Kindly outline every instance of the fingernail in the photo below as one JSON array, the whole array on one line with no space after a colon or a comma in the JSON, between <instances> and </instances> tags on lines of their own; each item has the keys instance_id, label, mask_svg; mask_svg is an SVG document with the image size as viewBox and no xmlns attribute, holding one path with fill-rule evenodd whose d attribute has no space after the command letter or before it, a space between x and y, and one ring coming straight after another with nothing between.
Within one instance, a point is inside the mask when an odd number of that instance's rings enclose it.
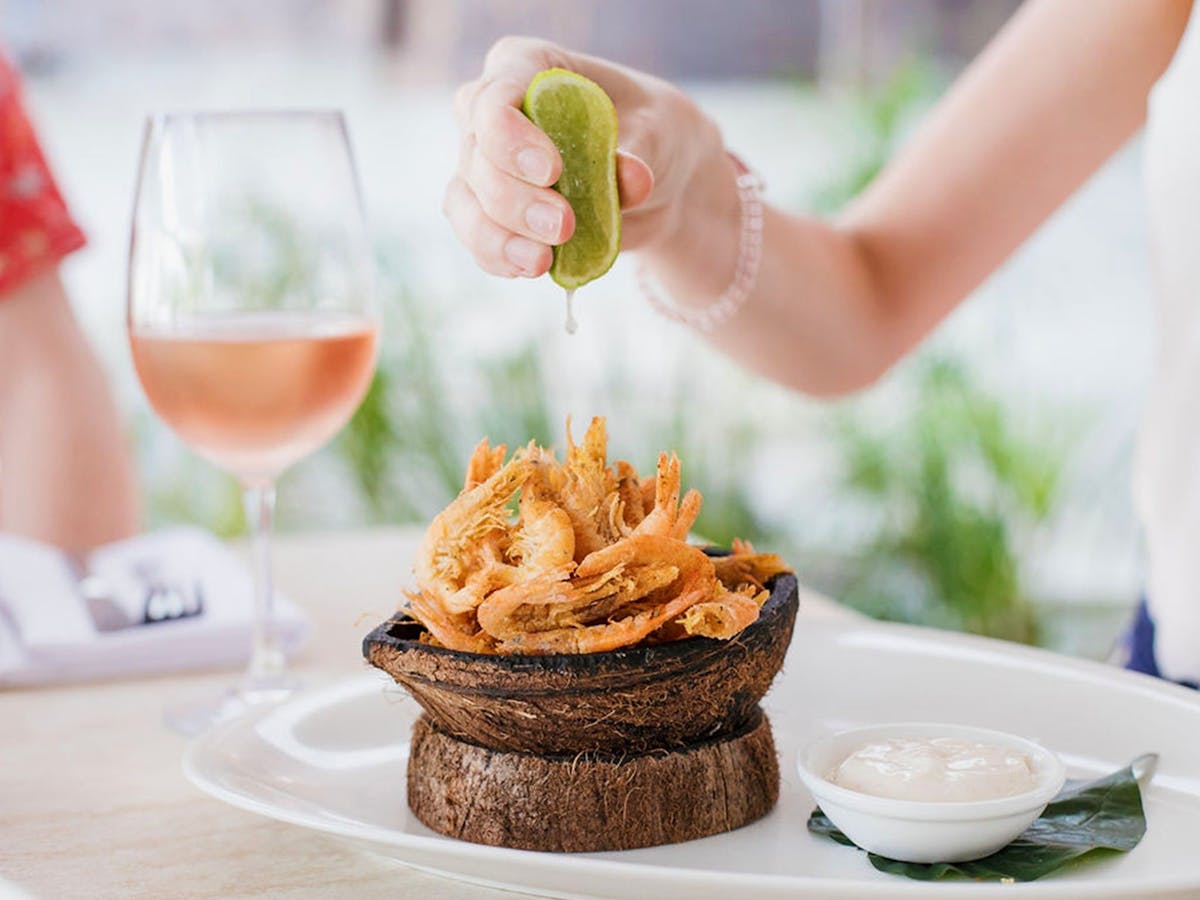
<instances>
[{"instance_id":1,"label":"fingernail","mask_svg":"<svg viewBox=\"0 0 1200 900\"><path fill-rule=\"evenodd\" d=\"M514 236L507 241L504 248L506 258L524 272L531 273L536 270L542 254L541 245L522 237Z\"/></svg>"},{"instance_id":2,"label":"fingernail","mask_svg":"<svg viewBox=\"0 0 1200 900\"><path fill-rule=\"evenodd\" d=\"M548 154L541 150L532 147L520 150L516 157L518 168L525 177L539 184L546 184L550 179L552 167L552 162Z\"/></svg>"},{"instance_id":3,"label":"fingernail","mask_svg":"<svg viewBox=\"0 0 1200 900\"><path fill-rule=\"evenodd\" d=\"M552 205L544 203L533 203L526 209L525 220L530 229L550 240L557 239L562 226L562 214L558 208Z\"/></svg>"}]
</instances>

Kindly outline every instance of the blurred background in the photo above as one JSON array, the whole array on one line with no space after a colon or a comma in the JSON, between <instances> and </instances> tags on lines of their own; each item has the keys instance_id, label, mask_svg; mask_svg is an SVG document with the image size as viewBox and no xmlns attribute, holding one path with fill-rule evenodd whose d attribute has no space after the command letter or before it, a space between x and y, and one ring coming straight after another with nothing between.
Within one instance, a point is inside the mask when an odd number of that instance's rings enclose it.
<instances>
[{"instance_id":1,"label":"blurred background","mask_svg":"<svg viewBox=\"0 0 1200 900\"><path fill-rule=\"evenodd\" d=\"M341 107L347 112L376 240L386 320L379 374L361 411L336 443L285 477L280 497L283 530L424 522L456 492L467 453L482 434L517 445L531 438L560 445L568 412L579 430L593 413L608 415L613 453L649 469L659 448L679 450L686 480L706 495L698 532L720 544L737 535L789 556L807 582L875 616L997 635L1091 656L1105 655L1140 589L1139 542L1128 487L1133 439L1150 364L1151 334L1138 141L1126 148L913 356L865 394L836 404L809 401L740 372L683 330L655 317L638 294L628 258L578 296L579 335L564 334L562 294L548 280L507 282L479 273L440 215L440 199L457 153L450 98L457 82L476 75L489 44L504 33L536 34L678 80L719 123L729 144L766 179L768 200L788 209L833 212L870 180L931 104L1019 5L1007 0L483 0L0 0L0 39L25 75L30 108L68 201L90 237L90 248L67 261L65 274L80 317L111 373L136 447L150 523L194 521L230 536L244 528L236 485L188 452L150 413L133 376L122 323L129 221L143 115L162 108Z\"/></svg>"}]
</instances>

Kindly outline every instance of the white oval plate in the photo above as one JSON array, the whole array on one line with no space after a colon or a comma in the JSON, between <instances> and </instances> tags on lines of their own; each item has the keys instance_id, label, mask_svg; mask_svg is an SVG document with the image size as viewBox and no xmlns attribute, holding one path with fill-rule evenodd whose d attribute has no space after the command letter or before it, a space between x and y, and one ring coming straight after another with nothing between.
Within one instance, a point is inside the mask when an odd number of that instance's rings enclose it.
<instances>
[{"instance_id":1,"label":"white oval plate","mask_svg":"<svg viewBox=\"0 0 1200 900\"><path fill-rule=\"evenodd\" d=\"M246 810L354 840L404 863L467 881L562 897L699 898L812 896L824 898L929 897L1200 897L1200 857L1194 842L1200 828L1200 695L1114 668L999 642L895 625L804 622L801 616L784 670L765 703L773 724L783 780L779 805L767 818L737 831L681 844L631 851L588 854L550 854L480 846L436 835L408 814L405 796L406 741L419 708L381 673L367 673L217 727L194 742L184 759L185 774L202 790ZM814 803L794 772L797 750L819 735L860 725L903 720L955 722L1009 731L1039 741L1062 756L1073 777L1110 772L1149 750L1162 756L1153 785L1147 794L1148 834L1135 851L1083 864L1033 884L922 883L876 872L860 852L811 835L804 826ZM682 788L682 802L704 802Z\"/></svg>"}]
</instances>

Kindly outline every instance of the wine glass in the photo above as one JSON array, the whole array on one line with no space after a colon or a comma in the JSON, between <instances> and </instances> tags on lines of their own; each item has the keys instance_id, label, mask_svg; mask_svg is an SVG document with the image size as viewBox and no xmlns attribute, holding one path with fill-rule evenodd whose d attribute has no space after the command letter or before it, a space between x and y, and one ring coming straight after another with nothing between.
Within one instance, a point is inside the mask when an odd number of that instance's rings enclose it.
<instances>
[{"instance_id":1,"label":"wine glass","mask_svg":"<svg viewBox=\"0 0 1200 900\"><path fill-rule=\"evenodd\" d=\"M255 591L254 637L249 669L235 689L167 708L167 724L192 734L257 702L285 698L293 689L274 619L270 545L277 477L288 467L326 443L347 422L366 392L374 369L379 327L372 287L372 263L357 176L342 115L336 111L171 113L151 116L146 124L134 210L130 252L127 321L134 365L149 402L162 420L198 454L239 478L251 540Z\"/></svg>"}]
</instances>

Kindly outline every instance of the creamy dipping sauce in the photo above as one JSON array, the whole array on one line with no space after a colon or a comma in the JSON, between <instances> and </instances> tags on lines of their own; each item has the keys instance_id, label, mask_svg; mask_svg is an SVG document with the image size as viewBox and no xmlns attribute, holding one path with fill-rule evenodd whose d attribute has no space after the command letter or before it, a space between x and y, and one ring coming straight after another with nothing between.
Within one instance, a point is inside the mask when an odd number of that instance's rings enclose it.
<instances>
[{"instance_id":1,"label":"creamy dipping sauce","mask_svg":"<svg viewBox=\"0 0 1200 900\"><path fill-rule=\"evenodd\" d=\"M886 798L935 802L977 801L1013 796L1034 789L1037 783L1034 767L1028 756L1010 748L949 738L889 739L868 743L848 756L826 776L829 781L842 787L862 793Z\"/></svg>"}]
</instances>

